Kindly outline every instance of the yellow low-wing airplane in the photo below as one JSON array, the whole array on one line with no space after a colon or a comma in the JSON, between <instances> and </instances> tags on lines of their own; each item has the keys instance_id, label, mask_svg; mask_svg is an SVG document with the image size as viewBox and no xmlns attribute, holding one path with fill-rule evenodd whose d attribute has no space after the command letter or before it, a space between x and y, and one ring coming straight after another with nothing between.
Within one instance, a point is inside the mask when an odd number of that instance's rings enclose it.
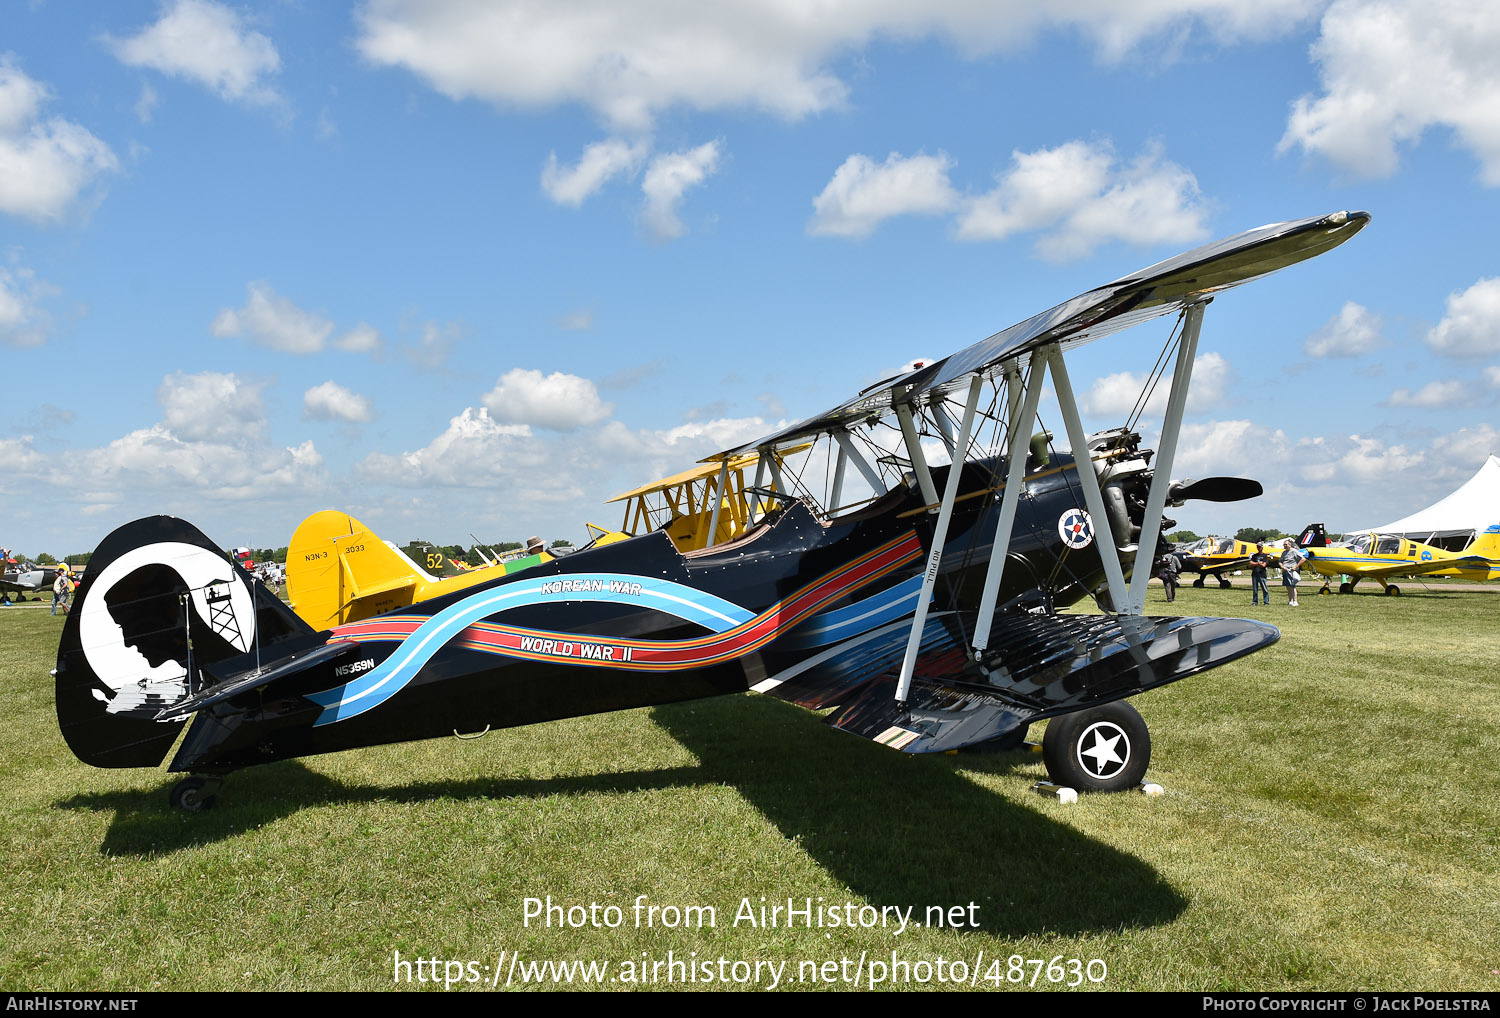
<instances>
[{"instance_id":1,"label":"yellow low-wing airplane","mask_svg":"<svg viewBox=\"0 0 1500 1018\"><path fill-rule=\"evenodd\" d=\"M1479 582L1500 578L1500 524L1492 525L1463 552L1451 552L1396 535L1362 534L1341 545L1328 545L1322 524L1310 524L1298 540L1308 557L1305 567L1326 578L1320 593L1330 592L1332 577L1349 577L1340 583L1338 593L1352 593L1359 582L1368 578L1382 583L1386 595L1400 595L1400 588L1388 580L1402 576L1451 576Z\"/></svg>"},{"instance_id":2,"label":"yellow low-wing airplane","mask_svg":"<svg viewBox=\"0 0 1500 1018\"><path fill-rule=\"evenodd\" d=\"M1216 578L1220 587L1231 587L1227 573L1249 567L1249 557L1256 552L1256 543L1231 538L1207 537L1177 549L1177 553L1181 559L1183 571L1200 573L1192 585L1199 588L1205 587L1208 577Z\"/></svg>"}]
</instances>

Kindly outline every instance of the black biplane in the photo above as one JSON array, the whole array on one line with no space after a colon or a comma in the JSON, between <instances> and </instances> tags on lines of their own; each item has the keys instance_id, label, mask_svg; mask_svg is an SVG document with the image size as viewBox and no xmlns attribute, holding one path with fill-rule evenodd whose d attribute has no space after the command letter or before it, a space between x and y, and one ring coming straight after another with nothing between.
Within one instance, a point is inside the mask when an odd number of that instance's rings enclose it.
<instances>
[{"instance_id":1,"label":"black biplane","mask_svg":"<svg viewBox=\"0 0 1500 1018\"><path fill-rule=\"evenodd\" d=\"M1230 661L1278 640L1274 627L1244 619L1144 617L1149 564L1164 528L1163 508L1189 498L1231 499L1248 493L1245 481L1223 478L1173 485L1170 473L1204 310L1218 292L1328 251L1363 229L1368 213L1344 212L1259 228L1170 259L1084 294L948 357L873 386L841 406L709 459L725 475L752 454L759 464L753 486L696 510L709 516L701 546L684 550L665 529L584 547L567 556L320 632L307 624L196 529L170 516L141 519L110 533L90 559L91 582L64 626L55 676L60 729L79 759L100 767L155 767L190 722L170 770L192 774L172 790L174 805L206 807L224 776L242 767L295 757L752 690L830 713L832 726L913 754L1019 739L1031 722L1054 717L1043 743L1049 772L1059 784L1092 791L1136 787L1146 769L1150 736L1126 697ZM1176 360L1159 449L1154 454L1127 428L1085 435L1063 359L1064 350L1174 311ZM1032 436L1044 380L1049 370L1072 452L1063 455ZM823 469L795 472L785 452L795 447L812 463L821 448ZM1058 614L1092 594L1102 614ZM340 549L350 562L363 551L356 540ZM737 527L720 527L723 511L740 513Z\"/></svg>"}]
</instances>

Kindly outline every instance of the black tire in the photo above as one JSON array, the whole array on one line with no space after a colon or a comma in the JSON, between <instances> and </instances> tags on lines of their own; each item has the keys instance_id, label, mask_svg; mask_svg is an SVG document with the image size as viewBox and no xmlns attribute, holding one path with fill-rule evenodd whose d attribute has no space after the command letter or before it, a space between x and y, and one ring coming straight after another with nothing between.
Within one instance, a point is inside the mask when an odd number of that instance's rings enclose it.
<instances>
[{"instance_id":1,"label":"black tire","mask_svg":"<svg viewBox=\"0 0 1500 1018\"><path fill-rule=\"evenodd\" d=\"M1105 792L1121 791L1137 787L1144 777L1150 758L1150 738L1146 724L1134 707L1122 700L1099 707L1054 718L1049 722L1043 741L1043 757L1052 782L1080 791Z\"/></svg>"},{"instance_id":2,"label":"black tire","mask_svg":"<svg viewBox=\"0 0 1500 1018\"><path fill-rule=\"evenodd\" d=\"M216 795L212 794L217 787L217 783L211 783L209 779L195 776L184 779L172 787L170 794L170 802L173 808L180 809L191 812L201 812L212 808L216 802Z\"/></svg>"},{"instance_id":3,"label":"black tire","mask_svg":"<svg viewBox=\"0 0 1500 1018\"><path fill-rule=\"evenodd\" d=\"M1388 596L1401 596L1401 589L1395 585L1388 585L1385 589L1385 594Z\"/></svg>"},{"instance_id":4,"label":"black tire","mask_svg":"<svg viewBox=\"0 0 1500 1018\"><path fill-rule=\"evenodd\" d=\"M1220 576L1218 579L1220 589L1228 589L1232 588L1232 583L1228 577Z\"/></svg>"},{"instance_id":5,"label":"black tire","mask_svg":"<svg viewBox=\"0 0 1500 1018\"><path fill-rule=\"evenodd\" d=\"M1192 582L1192 587L1201 589L1205 587L1206 583L1206 576L1201 575Z\"/></svg>"},{"instance_id":6,"label":"black tire","mask_svg":"<svg viewBox=\"0 0 1500 1018\"><path fill-rule=\"evenodd\" d=\"M1340 584L1338 593L1342 594L1352 594L1354 589L1353 584L1346 581Z\"/></svg>"}]
</instances>

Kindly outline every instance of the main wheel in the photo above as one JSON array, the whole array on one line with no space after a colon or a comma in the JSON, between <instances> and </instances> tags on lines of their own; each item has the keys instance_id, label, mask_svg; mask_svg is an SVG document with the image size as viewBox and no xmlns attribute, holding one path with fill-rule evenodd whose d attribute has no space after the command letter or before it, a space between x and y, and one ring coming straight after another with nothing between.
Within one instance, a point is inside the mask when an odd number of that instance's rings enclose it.
<instances>
[{"instance_id":1,"label":"main wheel","mask_svg":"<svg viewBox=\"0 0 1500 1018\"><path fill-rule=\"evenodd\" d=\"M216 802L216 797L213 793L217 788L218 783L203 777L191 776L175 784L170 793L170 802L173 808L194 812L204 811L213 807Z\"/></svg>"},{"instance_id":2,"label":"main wheel","mask_svg":"<svg viewBox=\"0 0 1500 1018\"><path fill-rule=\"evenodd\" d=\"M1201 589L1205 587L1206 583L1206 576L1200 574L1193 582L1192 587Z\"/></svg>"},{"instance_id":3,"label":"main wheel","mask_svg":"<svg viewBox=\"0 0 1500 1018\"><path fill-rule=\"evenodd\" d=\"M1043 756L1049 776L1054 783L1083 791L1112 792L1136 787L1144 777L1150 759L1150 738L1146 724L1134 707L1123 701L1116 701L1103 706L1051 719L1043 739Z\"/></svg>"},{"instance_id":4,"label":"main wheel","mask_svg":"<svg viewBox=\"0 0 1500 1018\"><path fill-rule=\"evenodd\" d=\"M1388 585L1385 589L1385 594L1388 596L1401 596L1401 589L1395 585Z\"/></svg>"},{"instance_id":5,"label":"main wheel","mask_svg":"<svg viewBox=\"0 0 1500 1018\"><path fill-rule=\"evenodd\" d=\"M1353 584L1346 581L1340 583L1339 590L1339 594L1352 594L1354 589Z\"/></svg>"},{"instance_id":6,"label":"main wheel","mask_svg":"<svg viewBox=\"0 0 1500 1018\"><path fill-rule=\"evenodd\" d=\"M1218 579L1219 587L1222 589L1228 589L1232 588L1232 584L1229 578L1221 575Z\"/></svg>"}]
</instances>

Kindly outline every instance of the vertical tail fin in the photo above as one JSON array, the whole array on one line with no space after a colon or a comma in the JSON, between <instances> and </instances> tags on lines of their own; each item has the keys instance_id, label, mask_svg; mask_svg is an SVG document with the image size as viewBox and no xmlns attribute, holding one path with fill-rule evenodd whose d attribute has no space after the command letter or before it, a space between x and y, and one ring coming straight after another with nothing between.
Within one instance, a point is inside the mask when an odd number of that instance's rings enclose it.
<instances>
[{"instance_id":1,"label":"vertical tail fin","mask_svg":"<svg viewBox=\"0 0 1500 1018\"><path fill-rule=\"evenodd\" d=\"M326 629L378 615L410 604L418 598L420 586L437 580L399 552L386 545L378 536L349 514L327 509L309 516L298 526L289 545L286 575L290 601L297 615L316 629Z\"/></svg>"},{"instance_id":2,"label":"vertical tail fin","mask_svg":"<svg viewBox=\"0 0 1500 1018\"><path fill-rule=\"evenodd\" d=\"M1493 559L1500 559L1500 523L1489 525L1465 550L1465 554L1471 554Z\"/></svg>"},{"instance_id":3,"label":"vertical tail fin","mask_svg":"<svg viewBox=\"0 0 1500 1018\"><path fill-rule=\"evenodd\" d=\"M87 578L64 625L56 666L56 705L60 729L71 749L84 762L103 767L154 766L162 761L183 722L157 722L157 714L195 692L204 683L204 666L258 650L288 637L311 632L274 595L191 525L170 516L140 519L109 534L90 557Z\"/></svg>"},{"instance_id":4,"label":"vertical tail fin","mask_svg":"<svg viewBox=\"0 0 1500 1018\"><path fill-rule=\"evenodd\" d=\"M1328 545L1324 523L1310 523L1303 529L1296 542L1299 547L1306 548L1322 548Z\"/></svg>"}]
</instances>

